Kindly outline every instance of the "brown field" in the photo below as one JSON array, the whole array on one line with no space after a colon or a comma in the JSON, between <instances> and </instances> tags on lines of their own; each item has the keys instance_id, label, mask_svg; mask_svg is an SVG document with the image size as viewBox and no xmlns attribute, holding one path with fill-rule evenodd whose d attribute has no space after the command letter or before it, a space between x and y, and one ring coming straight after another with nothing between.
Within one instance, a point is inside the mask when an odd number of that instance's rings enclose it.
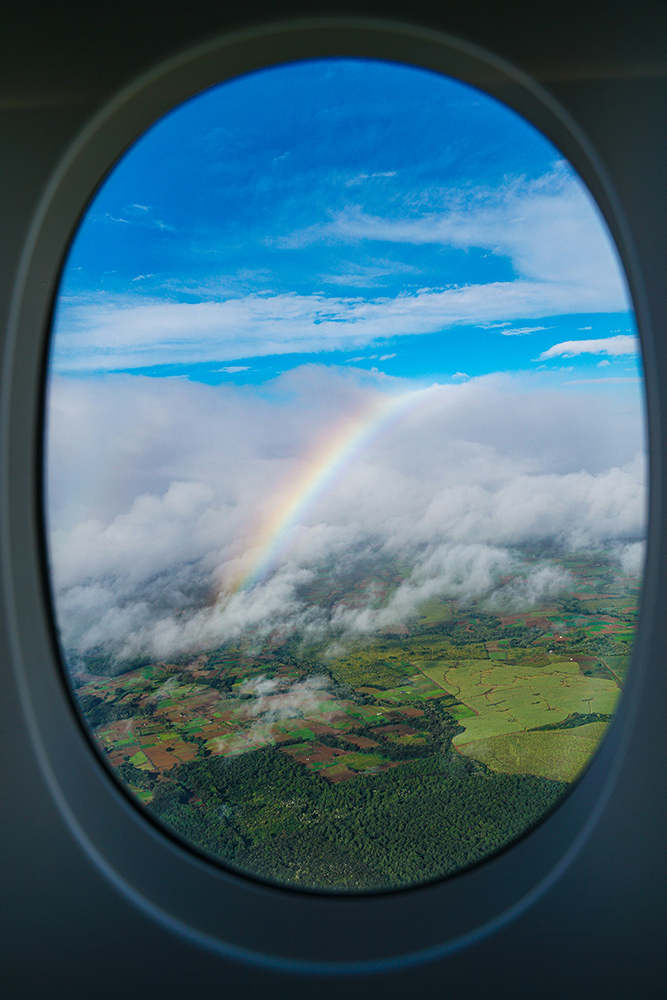
<instances>
[{"instance_id":1,"label":"brown field","mask_svg":"<svg viewBox=\"0 0 667 1000\"><path fill-rule=\"evenodd\" d=\"M499 615L498 617L503 627L514 625L523 620L524 615L520 614L516 614L512 615Z\"/></svg>"},{"instance_id":2,"label":"brown field","mask_svg":"<svg viewBox=\"0 0 667 1000\"><path fill-rule=\"evenodd\" d=\"M227 727L221 727L217 725L214 725L210 727L203 727L202 730L201 737L206 740L219 739L230 735L234 731Z\"/></svg>"},{"instance_id":3,"label":"brown field","mask_svg":"<svg viewBox=\"0 0 667 1000\"><path fill-rule=\"evenodd\" d=\"M311 730L316 735L336 735L336 730L332 727L322 723L308 722L307 728ZM298 721L302 722L305 720L300 720Z\"/></svg>"},{"instance_id":4,"label":"brown field","mask_svg":"<svg viewBox=\"0 0 667 1000\"><path fill-rule=\"evenodd\" d=\"M345 756L345 751L334 749L327 747L322 747L317 750L317 752L303 758L309 763L324 763L328 764L335 760L338 757Z\"/></svg>"},{"instance_id":5,"label":"brown field","mask_svg":"<svg viewBox=\"0 0 667 1000\"><path fill-rule=\"evenodd\" d=\"M351 727L352 723L350 718L346 712L334 712L328 717L331 724L338 729Z\"/></svg>"},{"instance_id":6,"label":"brown field","mask_svg":"<svg viewBox=\"0 0 667 1000\"><path fill-rule=\"evenodd\" d=\"M142 748L144 752L154 766L162 771L170 769L177 764L181 763L181 760L175 755L160 747L151 747L149 748Z\"/></svg>"},{"instance_id":7,"label":"brown field","mask_svg":"<svg viewBox=\"0 0 667 1000\"><path fill-rule=\"evenodd\" d=\"M131 718L107 724L101 727L101 732L109 737L112 742L116 742L129 737L134 734L134 729L135 719Z\"/></svg>"},{"instance_id":8,"label":"brown field","mask_svg":"<svg viewBox=\"0 0 667 1000\"><path fill-rule=\"evenodd\" d=\"M366 737L347 735L344 740L355 745L361 749L375 747L380 745L375 741Z\"/></svg>"},{"instance_id":9,"label":"brown field","mask_svg":"<svg viewBox=\"0 0 667 1000\"><path fill-rule=\"evenodd\" d=\"M424 710L414 707L401 707L401 708L393 710L394 715L404 716L408 718L416 718L424 716Z\"/></svg>"}]
</instances>

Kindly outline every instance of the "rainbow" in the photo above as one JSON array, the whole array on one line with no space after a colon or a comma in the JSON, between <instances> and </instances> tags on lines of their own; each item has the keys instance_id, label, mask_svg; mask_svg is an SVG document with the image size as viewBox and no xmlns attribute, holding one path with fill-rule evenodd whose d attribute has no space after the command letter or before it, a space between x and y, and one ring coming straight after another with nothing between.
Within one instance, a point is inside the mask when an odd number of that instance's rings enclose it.
<instances>
[{"instance_id":1,"label":"rainbow","mask_svg":"<svg viewBox=\"0 0 667 1000\"><path fill-rule=\"evenodd\" d=\"M364 449L397 422L399 418L423 401L430 389L421 389L395 396L377 396L363 410L339 423L326 434L303 462L301 474L295 477L285 497L255 529L246 542L240 562L243 568L229 588L233 592L249 589L266 578L282 560L295 541L295 531L303 519L342 472Z\"/></svg>"}]
</instances>

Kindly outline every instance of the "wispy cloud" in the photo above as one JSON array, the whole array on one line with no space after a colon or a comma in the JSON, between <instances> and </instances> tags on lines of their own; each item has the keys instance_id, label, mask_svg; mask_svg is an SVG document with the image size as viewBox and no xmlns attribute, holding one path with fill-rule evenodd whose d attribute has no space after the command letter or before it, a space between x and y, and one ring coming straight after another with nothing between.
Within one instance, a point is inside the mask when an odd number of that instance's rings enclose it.
<instances>
[{"instance_id":1,"label":"wispy cloud","mask_svg":"<svg viewBox=\"0 0 667 1000\"><path fill-rule=\"evenodd\" d=\"M153 209L149 206L137 203L131 203L124 206L122 210L123 215L113 215L107 211L101 218L115 223L121 223L159 229L175 233L177 230L175 226L165 221L154 216ZM90 221L98 221L100 217L93 215Z\"/></svg>"},{"instance_id":2,"label":"wispy cloud","mask_svg":"<svg viewBox=\"0 0 667 1000\"><path fill-rule=\"evenodd\" d=\"M522 327L506 329L501 329L500 331L503 336L522 336L549 329L548 327L540 326L534 326L532 327Z\"/></svg>"},{"instance_id":3,"label":"wispy cloud","mask_svg":"<svg viewBox=\"0 0 667 1000\"><path fill-rule=\"evenodd\" d=\"M113 370L152 365L238 359L277 354L359 349L394 336L434 333L459 324L475 324L497 320L499 315L512 318L598 311L603 305L596 290L586 285L518 280L416 292L391 297L328 297L321 294L248 295L232 299L189 303L130 297L92 296L88 302L61 303L56 328L54 363L59 370ZM629 336L618 343L634 341Z\"/></svg>"},{"instance_id":4,"label":"wispy cloud","mask_svg":"<svg viewBox=\"0 0 667 1000\"><path fill-rule=\"evenodd\" d=\"M397 171L377 171L372 173L361 173L346 180L345 184L349 187L363 184L366 180L381 179L388 179L396 176Z\"/></svg>"},{"instance_id":5,"label":"wispy cloud","mask_svg":"<svg viewBox=\"0 0 667 1000\"><path fill-rule=\"evenodd\" d=\"M478 248L509 259L519 278L588 289L588 299L597 301L596 311L617 311L629 308L629 298L618 256L597 208L581 182L562 164L549 174L532 181L522 179L509 181L496 188L446 192L440 199L441 204L427 204L419 214L384 216L370 214L360 205L352 205L333 215L329 221L309 226L274 240L275 244L287 248L296 248L322 242L335 243L375 242L417 244L433 244L462 249Z\"/></svg>"},{"instance_id":6,"label":"wispy cloud","mask_svg":"<svg viewBox=\"0 0 667 1000\"><path fill-rule=\"evenodd\" d=\"M263 355L362 349L393 336L435 333L463 323L496 328L506 336L523 336L546 329L535 321L548 316L619 311L629 308L629 299L615 249L589 194L568 169L560 168L534 181L514 180L496 188L446 192L394 216L376 216L359 206L349 206L327 220L271 241L273 246L303 247L313 243L366 244L374 242L482 249L494 258L507 257L517 277L512 280L475 281L437 288L427 287L390 296L275 292L264 281L261 291L254 290L258 275L224 288L224 280L175 285L161 298L137 294L114 297L91 294L87 301L60 302L55 343L55 361L60 370L114 370L149 365L233 360ZM410 263L367 254L360 261L351 256L333 273L320 275L320 281L368 288L387 277L420 270ZM172 229L171 224L155 218L150 206L130 206L132 224ZM630 336L596 342L603 353L637 353ZM574 341L552 347L542 358L584 352L589 341ZM133 289L151 276L137 275ZM179 301L186 294L200 301ZM117 221L131 222L125 212Z\"/></svg>"},{"instance_id":7,"label":"wispy cloud","mask_svg":"<svg viewBox=\"0 0 667 1000\"><path fill-rule=\"evenodd\" d=\"M369 261L346 261L333 273L323 273L318 276L318 282L324 284L331 285L367 288L385 285L387 280L402 275L420 275L420 268L407 262L382 258Z\"/></svg>"}]
</instances>

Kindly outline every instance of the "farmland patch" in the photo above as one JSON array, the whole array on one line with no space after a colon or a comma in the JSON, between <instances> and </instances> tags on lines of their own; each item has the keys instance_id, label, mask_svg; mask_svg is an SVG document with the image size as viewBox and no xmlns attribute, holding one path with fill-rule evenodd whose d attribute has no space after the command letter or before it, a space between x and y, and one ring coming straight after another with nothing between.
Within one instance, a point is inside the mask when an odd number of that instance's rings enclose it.
<instances>
[{"instance_id":1,"label":"farmland patch","mask_svg":"<svg viewBox=\"0 0 667 1000\"><path fill-rule=\"evenodd\" d=\"M496 773L515 774L529 774L554 780L573 782L588 762L595 751L606 728L605 722L593 722L576 728L551 731L516 733L496 736L468 743L460 747L461 753L483 763Z\"/></svg>"}]
</instances>

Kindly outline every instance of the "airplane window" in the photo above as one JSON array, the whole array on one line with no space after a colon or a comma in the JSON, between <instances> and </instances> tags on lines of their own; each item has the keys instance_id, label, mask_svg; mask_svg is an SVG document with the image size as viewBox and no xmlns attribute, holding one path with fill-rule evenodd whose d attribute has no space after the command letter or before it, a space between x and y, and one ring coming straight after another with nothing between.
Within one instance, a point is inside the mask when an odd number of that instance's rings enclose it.
<instances>
[{"instance_id":1,"label":"airplane window","mask_svg":"<svg viewBox=\"0 0 667 1000\"><path fill-rule=\"evenodd\" d=\"M45 511L53 603L62 656L74 700L97 751L138 807L181 842L229 868L273 884L319 891L359 893L417 885L464 870L513 843L552 811L591 760L615 712L630 661L642 576L646 522L646 432L640 347L626 281L608 228L584 183L556 147L516 112L473 87L429 71L375 60L341 58L300 61L254 72L203 92L159 120L115 165L91 202L69 249L57 296L47 378Z\"/></svg>"}]
</instances>

